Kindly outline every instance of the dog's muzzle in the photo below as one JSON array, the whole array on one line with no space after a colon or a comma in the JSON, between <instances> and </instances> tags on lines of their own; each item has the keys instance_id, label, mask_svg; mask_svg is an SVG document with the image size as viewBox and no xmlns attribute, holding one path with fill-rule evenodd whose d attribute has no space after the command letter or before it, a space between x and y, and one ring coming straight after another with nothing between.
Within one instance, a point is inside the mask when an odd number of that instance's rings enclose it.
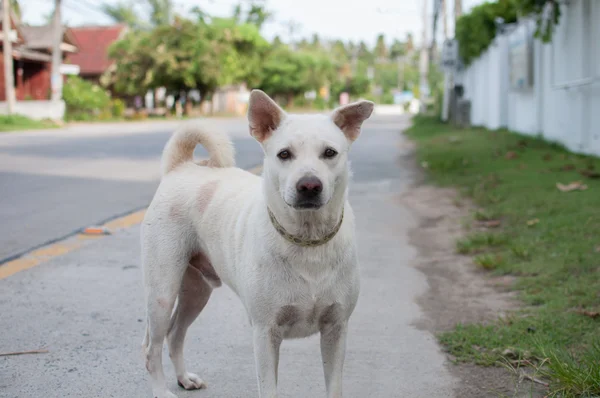
<instances>
[{"instance_id":1,"label":"dog's muzzle","mask_svg":"<svg viewBox=\"0 0 600 398\"><path fill-rule=\"evenodd\" d=\"M306 176L308 177L303 177L296 183L296 200L294 206L295 208L306 209L315 209L322 206L322 201L321 194L323 189L323 185L320 179L314 176Z\"/></svg>"}]
</instances>

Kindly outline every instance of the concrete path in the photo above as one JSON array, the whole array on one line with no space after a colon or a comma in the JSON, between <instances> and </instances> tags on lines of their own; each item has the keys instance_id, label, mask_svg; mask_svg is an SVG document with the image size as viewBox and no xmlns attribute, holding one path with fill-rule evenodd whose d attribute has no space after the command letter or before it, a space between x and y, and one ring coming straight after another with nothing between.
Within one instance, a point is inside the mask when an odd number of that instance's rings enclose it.
<instances>
[{"instance_id":1,"label":"concrete path","mask_svg":"<svg viewBox=\"0 0 600 398\"><path fill-rule=\"evenodd\" d=\"M81 248L0 281L0 352L48 348L47 354L0 357L0 397L116 397L121 398L152 397L140 347L145 325L139 254L139 228L134 226L107 237L86 241ZM351 155L354 178L349 197L357 216L362 280L361 297L351 321L344 378L345 397L452 397L456 382L445 367L445 358L432 335L413 326L424 316L414 300L428 288L424 275L408 265L417 253L409 244L407 234L416 221L413 215L399 204L399 196L409 185L413 177L399 166L398 160L402 150L400 130L407 124L406 118L378 117L368 122ZM257 397L250 329L241 302L224 286L215 291L207 307L189 331L185 352L190 371L198 372L208 383L208 390L187 392L177 388L172 367L165 352L165 361L170 388L180 397ZM284 342L281 352L279 392L281 397L325 397L317 335L307 339Z\"/></svg>"}]
</instances>

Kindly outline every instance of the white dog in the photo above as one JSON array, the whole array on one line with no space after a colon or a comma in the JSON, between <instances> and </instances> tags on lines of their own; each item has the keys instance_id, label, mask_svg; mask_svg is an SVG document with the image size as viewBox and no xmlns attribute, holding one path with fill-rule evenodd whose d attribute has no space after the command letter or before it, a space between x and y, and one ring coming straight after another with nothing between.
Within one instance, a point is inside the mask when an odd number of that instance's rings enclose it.
<instances>
[{"instance_id":1,"label":"white dog","mask_svg":"<svg viewBox=\"0 0 600 398\"><path fill-rule=\"evenodd\" d=\"M355 307L359 292L359 280L353 214L347 199L349 173L348 152L352 142L359 136L362 123L372 114L373 102L363 101L337 108L332 115L288 115L262 91L255 90L251 93L248 114L250 133L261 145L265 153L262 178L235 167L233 146L226 136L208 132L198 125L189 125L177 131L166 145L163 156L163 178L143 221L141 240L148 322L143 348L155 398L175 397L166 387L162 363L162 347L166 336L179 385L186 389L205 388L205 383L197 375L187 372L182 352L186 331L205 306L213 289L225 283L239 296L247 311L252 326L256 368L260 397L276 397L279 348L283 339L305 337L320 331L322 358L328 397L342 397L342 373L348 320ZM193 152L197 144L203 145L209 153L209 159L198 164L193 162Z\"/></svg>"}]
</instances>

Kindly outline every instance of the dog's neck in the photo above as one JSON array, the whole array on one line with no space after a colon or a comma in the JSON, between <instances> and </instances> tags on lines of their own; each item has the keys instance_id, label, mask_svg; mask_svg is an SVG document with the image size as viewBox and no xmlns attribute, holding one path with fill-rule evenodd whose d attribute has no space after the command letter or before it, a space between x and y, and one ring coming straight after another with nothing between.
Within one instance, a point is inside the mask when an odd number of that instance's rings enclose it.
<instances>
[{"instance_id":1,"label":"dog's neck","mask_svg":"<svg viewBox=\"0 0 600 398\"><path fill-rule=\"evenodd\" d=\"M267 205L279 223L287 233L303 239L321 239L335 229L341 219L347 196L347 187L344 183L343 185L338 186L329 202L317 210L298 210L291 207L285 203L278 192L267 192ZM263 190L269 190L268 184L264 184Z\"/></svg>"}]
</instances>

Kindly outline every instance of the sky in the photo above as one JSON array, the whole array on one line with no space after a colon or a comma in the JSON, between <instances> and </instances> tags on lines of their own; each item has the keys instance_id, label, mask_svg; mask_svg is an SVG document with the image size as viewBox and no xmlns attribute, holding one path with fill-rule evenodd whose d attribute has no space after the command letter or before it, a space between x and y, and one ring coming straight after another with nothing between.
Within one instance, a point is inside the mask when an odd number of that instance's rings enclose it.
<instances>
[{"instance_id":1,"label":"sky","mask_svg":"<svg viewBox=\"0 0 600 398\"><path fill-rule=\"evenodd\" d=\"M394 39L404 39L408 32L412 33L417 43L421 41L422 23L422 0L265 0L268 9L274 12L274 19L264 26L263 33L269 40L279 34L286 42L290 39L289 24L291 20L298 28L294 35L296 40L316 33L323 38L362 41L373 44L378 34L383 33L389 43ZM98 5L104 2L114 4L120 0L63 0L63 20L71 26L90 24L110 24L111 20L100 11ZM177 12L184 14L194 6L199 6L211 15L229 16L237 0L175 0ZM34 25L43 24L53 9L54 0L20 0L24 22ZM463 7L465 11L484 0L463 0ZM454 0L448 0L448 14L452 15ZM429 4L429 13L432 17L433 0L427 0ZM450 20L448 31L452 32L453 28ZM441 38L441 23L437 29ZM431 20L429 26L431 32Z\"/></svg>"}]
</instances>

